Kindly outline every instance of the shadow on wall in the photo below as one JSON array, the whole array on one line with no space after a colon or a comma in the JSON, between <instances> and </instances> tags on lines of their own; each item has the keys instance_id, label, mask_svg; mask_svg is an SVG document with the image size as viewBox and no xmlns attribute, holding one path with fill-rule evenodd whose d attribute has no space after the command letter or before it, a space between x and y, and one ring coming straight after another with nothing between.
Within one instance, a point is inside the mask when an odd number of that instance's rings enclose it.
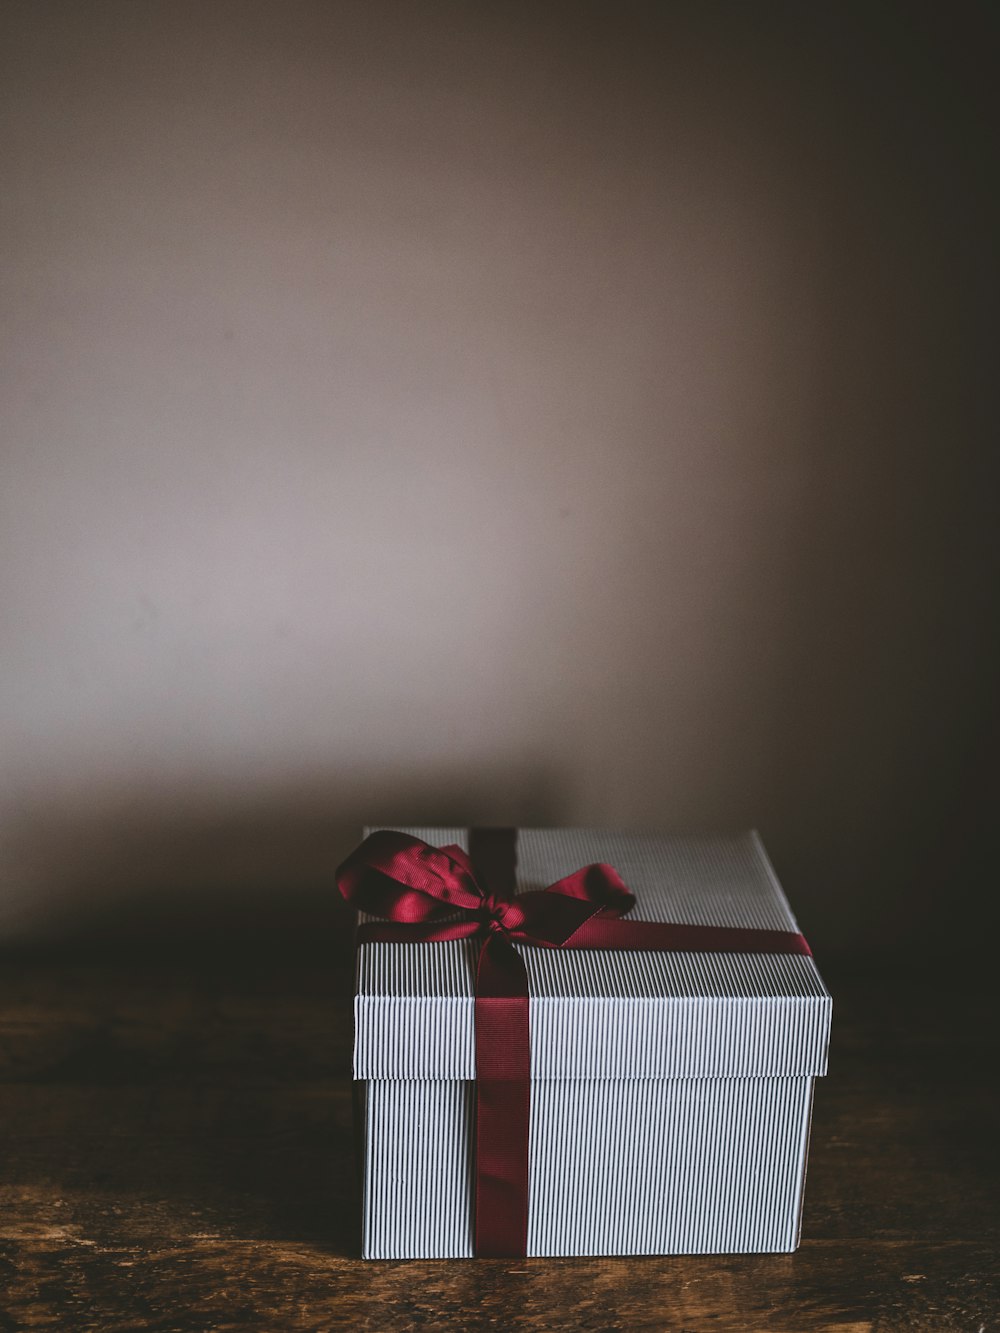
<instances>
[{"instance_id":1,"label":"shadow on wall","mask_svg":"<svg viewBox=\"0 0 1000 1333\"><path fill-rule=\"evenodd\" d=\"M172 803L132 799L91 813L39 811L25 817L10 837L17 859L30 868L35 892L23 899L18 920L7 930L8 951L45 949L90 956L131 952L147 957L216 955L223 963L265 953L306 959L345 954L352 921L335 888L334 869L359 840L364 824L465 827L486 822L544 826L565 822L565 808L556 785L544 774L491 773L485 769L474 778L401 774L393 785L359 777L321 790L278 793L241 804L223 796Z\"/></svg>"},{"instance_id":2,"label":"shadow on wall","mask_svg":"<svg viewBox=\"0 0 1000 1333\"><path fill-rule=\"evenodd\" d=\"M134 797L103 801L99 808L35 809L9 830L8 851L27 871L18 901L7 903L2 952L7 955L55 954L87 960L118 956L158 962L205 959L225 968L264 959L279 965L348 959L353 918L335 890L334 869L359 840L365 824L429 827L495 826L552 827L579 824L570 785L549 772L481 767L473 774L400 773L392 780L370 774L238 800L221 793L175 799ZM996 791L978 768L965 784L956 781L948 801L919 822L903 801L887 809L884 820L851 825L848 805L791 808L782 800L758 826L798 917L823 966L902 971L967 967L969 902L980 903L976 927L985 930L995 906L977 897L991 872ZM676 833L719 832L716 819L679 823L666 812L656 829Z\"/></svg>"}]
</instances>

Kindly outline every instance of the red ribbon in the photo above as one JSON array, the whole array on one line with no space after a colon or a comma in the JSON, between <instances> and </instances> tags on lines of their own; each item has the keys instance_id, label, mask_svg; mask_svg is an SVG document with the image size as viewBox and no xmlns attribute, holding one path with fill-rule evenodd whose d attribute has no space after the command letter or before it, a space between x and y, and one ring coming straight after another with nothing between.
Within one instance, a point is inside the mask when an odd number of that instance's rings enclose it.
<instances>
[{"instance_id":1,"label":"red ribbon","mask_svg":"<svg viewBox=\"0 0 1000 1333\"><path fill-rule=\"evenodd\" d=\"M345 899L367 914L385 919L359 927L358 943L424 943L476 937L481 941L475 979L475 1041L476 1063L474 1249L479 1257L522 1257L526 1256L530 1103L529 993L526 969L513 943L548 948L642 950L646 951L811 954L803 935L784 931L623 921L636 901L612 866L593 864L543 889L512 897L480 886L468 855L454 844L439 849L401 832L383 830L370 835L337 870L337 884Z\"/></svg>"}]
</instances>

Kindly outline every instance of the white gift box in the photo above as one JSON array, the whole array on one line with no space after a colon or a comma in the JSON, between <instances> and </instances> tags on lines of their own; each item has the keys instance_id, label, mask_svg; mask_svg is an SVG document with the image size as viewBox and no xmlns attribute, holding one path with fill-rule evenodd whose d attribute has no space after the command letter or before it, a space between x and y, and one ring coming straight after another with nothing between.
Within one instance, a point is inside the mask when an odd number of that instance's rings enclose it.
<instances>
[{"instance_id":1,"label":"white gift box","mask_svg":"<svg viewBox=\"0 0 1000 1333\"><path fill-rule=\"evenodd\" d=\"M799 1240L814 1079L826 1072L832 1002L811 957L792 954L640 952L517 947L529 977L531 1064L528 1256L559 1256L777 1252L795 1250ZM362 1254L368 1258L457 1258L473 1256L474 940L428 943L365 943L358 947L353 1050L362 1158ZM612 864L638 899L629 920L794 931L799 930L757 834L685 838L589 830L518 830L517 892L545 887L593 861ZM404 829L435 846L468 844L466 829Z\"/></svg>"}]
</instances>

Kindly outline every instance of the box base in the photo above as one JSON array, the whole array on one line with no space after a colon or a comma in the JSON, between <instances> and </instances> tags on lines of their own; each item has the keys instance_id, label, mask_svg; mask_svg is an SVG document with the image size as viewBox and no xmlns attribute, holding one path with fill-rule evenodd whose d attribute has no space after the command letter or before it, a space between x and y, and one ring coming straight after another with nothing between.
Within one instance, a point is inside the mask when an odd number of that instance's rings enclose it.
<instances>
[{"instance_id":1,"label":"box base","mask_svg":"<svg viewBox=\"0 0 1000 1333\"><path fill-rule=\"evenodd\" d=\"M635 1080L541 1080L532 1083L528 1256L590 1256L789 1252L798 1245L814 1078L790 1077ZM472 1082L380 1080L359 1085L363 1191L362 1251L365 1258L472 1258Z\"/></svg>"}]
</instances>

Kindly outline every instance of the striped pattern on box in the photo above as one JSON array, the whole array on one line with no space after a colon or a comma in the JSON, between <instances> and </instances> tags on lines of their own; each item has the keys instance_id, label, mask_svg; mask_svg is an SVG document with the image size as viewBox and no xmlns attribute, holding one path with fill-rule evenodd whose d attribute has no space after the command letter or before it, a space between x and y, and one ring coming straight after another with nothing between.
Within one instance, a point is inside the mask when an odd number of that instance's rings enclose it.
<instances>
[{"instance_id":1,"label":"striped pattern on box","mask_svg":"<svg viewBox=\"0 0 1000 1333\"><path fill-rule=\"evenodd\" d=\"M553 950L518 946L530 978L532 1060L529 1255L600 1255L788 1251L798 1243L813 1083L825 1071L832 1003L811 957ZM472 1256L472 1081L474 1073L472 942L366 945L358 950L353 1076L360 1081L364 1255L373 1258ZM519 831L517 891L541 887L592 861L611 862L638 898L634 919L796 930L797 926L756 834L689 839L584 830ZM406 829L430 843L467 845L465 829Z\"/></svg>"}]
</instances>

